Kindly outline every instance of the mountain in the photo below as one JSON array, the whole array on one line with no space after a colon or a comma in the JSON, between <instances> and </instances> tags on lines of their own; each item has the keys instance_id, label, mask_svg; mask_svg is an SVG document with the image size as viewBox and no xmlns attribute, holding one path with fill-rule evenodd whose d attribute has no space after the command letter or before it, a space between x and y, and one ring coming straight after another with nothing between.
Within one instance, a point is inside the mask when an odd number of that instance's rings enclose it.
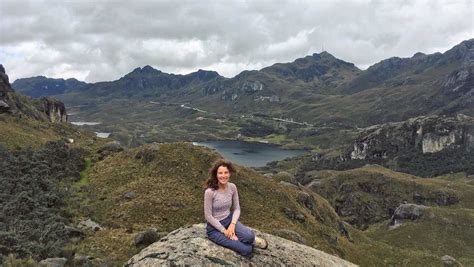
<instances>
[{"instance_id":1,"label":"mountain","mask_svg":"<svg viewBox=\"0 0 474 267\"><path fill-rule=\"evenodd\" d=\"M49 78L42 76L38 76L29 78L17 79L12 85L18 92L28 96L34 97L49 96L63 94L75 90L79 90L87 86L88 84L84 82L71 78L66 80L64 79L57 79Z\"/></svg>"},{"instance_id":2,"label":"mountain","mask_svg":"<svg viewBox=\"0 0 474 267\"><path fill-rule=\"evenodd\" d=\"M404 121L382 124L358 129L358 134L349 142L341 148L309 153L301 156L286 160L284 164L275 162L261 169L267 171L276 171L280 165L293 170L295 177L285 180L306 184L312 180L312 172L326 169L337 170L345 170L357 168L370 164L377 164L393 170L423 177L433 177L449 173L463 172L471 176L474 172L473 164L474 158L474 118L460 114L456 117L440 116L421 116Z\"/></svg>"},{"instance_id":3,"label":"mountain","mask_svg":"<svg viewBox=\"0 0 474 267\"><path fill-rule=\"evenodd\" d=\"M404 121L414 117L436 115L455 117L459 113L474 117L474 66L474 38L462 42L446 52L427 55L419 52L410 58L388 58L362 71L351 64L324 52L301 58L289 63L280 63L255 71L245 71L232 78L224 78L215 72L202 70L186 75L178 75L165 73L148 66L136 69L115 81L90 84L80 90L74 90L56 96L71 107L72 121L100 121L101 125L89 127L100 132L109 132L125 145L132 146L155 142L242 138L248 140L257 140L289 146L325 149L346 146L358 133L358 128L364 128L372 125Z\"/></svg>"},{"instance_id":4,"label":"mountain","mask_svg":"<svg viewBox=\"0 0 474 267\"><path fill-rule=\"evenodd\" d=\"M154 144L127 149L107 139L95 138L94 134L62 122L50 122L44 110L37 109L30 98L11 92L3 94L18 111L0 113L0 170L0 199L3 204L0 225L0 264L8 266L36 266L38 261L51 257L64 257L56 260L69 265L122 265L131 258L130 265L139 260L149 261L162 257L170 265L179 256L183 261L194 260L207 248L199 227L189 227L203 222L202 205L203 184L210 164L221 156L212 150L187 143ZM292 263L307 257L313 262L320 262L329 257L321 252L335 255L328 258L332 261L337 257L364 266L394 265L433 266L446 264L473 265L474 185L468 172L450 173L428 179L374 165L340 171L315 169L286 160L258 170L238 166L231 179L238 187L241 198L242 222L265 234L273 244L268 251L257 251L254 260L242 259L221 247L207 247L222 252L226 251L225 256L198 259L222 264L228 260L252 264L271 261L266 255L279 257L283 261ZM445 150L461 148L470 142L469 118L460 115L456 117L431 116L361 129L355 143L357 147L367 142L366 156L370 159L377 156L379 148L384 148L388 155L401 157L390 146L422 153L430 151L434 159ZM249 123L247 127L258 126L267 130L263 120L229 117L201 112L179 105L136 102L132 99L122 103L142 107L136 113L156 114L171 111L152 123L172 124L176 136L183 128L175 127L188 122L181 118L169 118L175 114L192 117L198 114L206 116L196 121L209 131L230 130L240 123ZM298 125L289 134L305 131L316 135L328 128L313 128L307 125ZM310 157L313 165L323 159L320 154L313 152ZM186 246L191 255L176 253L178 245ZM290 251L306 251L305 255L284 255ZM133 123L134 131L140 134L142 125ZM441 164L452 163L449 157L442 159ZM163 246L170 246L172 252L162 251ZM118 107L116 100L111 99L112 107ZM151 241L143 244L143 235ZM159 242L145 249L153 241ZM42 118L33 117L37 112Z\"/></svg>"}]
</instances>

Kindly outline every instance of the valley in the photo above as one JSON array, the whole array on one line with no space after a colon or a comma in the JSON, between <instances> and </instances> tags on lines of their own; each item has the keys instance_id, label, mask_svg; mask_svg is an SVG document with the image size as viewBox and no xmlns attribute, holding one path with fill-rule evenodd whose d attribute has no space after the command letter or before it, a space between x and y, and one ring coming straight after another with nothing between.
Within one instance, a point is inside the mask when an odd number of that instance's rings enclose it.
<instances>
[{"instance_id":1,"label":"valley","mask_svg":"<svg viewBox=\"0 0 474 267\"><path fill-rule=\"evenodd\" d=\"M444 53L424 54L418 53L409 58L389 58L362 70L325 52L270 66L257 71L245 71L232 78L221 77L217 72L200 70L186 75L167 74L149 66L136 69L115 81L93 83L42 77L20 79L11 84L2 65L0 89L0 169L0 197L3 204L0 216L0 263L9 266L34 265L47 258L61 257L70 265L122 265L147 246L179 228L204 222L202 209L203 183L212 162L226 155L206 147L193 145L194 141L215 148L219 142L238 143L239 153L251 163L237 163L237 172L231 179L238 187L241 198L242 222L263 232L325 252L362 266L440 266L453 259L458 266L474 266L474 78L474 38L462 42ZM254 151L263 152L265 144L281 146L267 153L289 155L291 149L296 149L294 157L256 164ZM146 233L152 237L150 242L136 241Z\"/></svg>"}]
</instances>

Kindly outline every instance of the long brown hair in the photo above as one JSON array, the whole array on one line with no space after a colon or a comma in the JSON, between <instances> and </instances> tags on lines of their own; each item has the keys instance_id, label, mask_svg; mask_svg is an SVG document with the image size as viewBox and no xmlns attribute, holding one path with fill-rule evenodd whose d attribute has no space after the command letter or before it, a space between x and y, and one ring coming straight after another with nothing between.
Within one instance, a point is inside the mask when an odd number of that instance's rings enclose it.
<instances>
[{"instance_id":1,"label":"long brown hair","mask_svg":"<svg viewBox=\"0 0 474 267\"><path fill-rule=\"evenodd\" d=\"M235 173L235 169L232 163L231 162L224 159L218 159L209 170L209 176L207 180L205 181L204 185L204 189L211 188L217 190L218 186L217 171L219 167L223 166L227 168L231 174Z\"/></svg>"}]
</instances>

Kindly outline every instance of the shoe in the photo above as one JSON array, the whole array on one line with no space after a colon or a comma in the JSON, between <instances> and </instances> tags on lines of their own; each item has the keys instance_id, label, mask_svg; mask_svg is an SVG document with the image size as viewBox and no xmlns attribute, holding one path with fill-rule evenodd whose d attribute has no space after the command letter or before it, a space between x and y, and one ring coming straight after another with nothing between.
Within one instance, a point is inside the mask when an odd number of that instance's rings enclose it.
<instances>
[{"instance_id":1,"label":"shoe","mask_svg":"<svg viewBox=\"0 0 474 267\"><path fill-rule=\"evenodd\" d=\"M255 237L255 240L254 245L259 248L264 249L266 249L268 246L268 244L266 240L262 238L258 237Z\"/></svg>"}]
</instances>

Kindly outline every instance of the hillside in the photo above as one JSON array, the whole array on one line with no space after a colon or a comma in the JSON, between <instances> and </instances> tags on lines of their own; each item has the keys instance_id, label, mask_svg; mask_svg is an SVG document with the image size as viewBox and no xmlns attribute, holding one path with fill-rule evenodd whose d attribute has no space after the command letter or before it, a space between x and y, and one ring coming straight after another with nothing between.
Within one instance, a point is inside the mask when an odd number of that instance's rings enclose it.
<instances>
[{"instance_id":1,"label":"hillside","mask_svg":"<svg viewBox=\"0 0 474 267\"><path fill-rule=\"evenodd\" d=\"M89 184L83 189L91 196L92 202L83 209L90 212L82 214L100 223L105 229L88 236L76 246L76 253L93 256L111 262L123 262L142 249L133 245L133 239L138 233L154 228L160 233L172 231L177 228L203 222L202 207L202 184L205 179L208 165L219 156L208 149L184 143L175 144L151 145L117 153L95 164L89 172ZM464 262L470 262L473 258L468 254L461 254L450 249L434 251L425 251L423 242L414 243L412 248L408 249L383 239L384 232L372 232L373 221L367 231L360 231L343 222L329 204L333 202L329 189L317 192L328 196L329 203L318 194L311 193L310 188L286 185L243 167L238 167L238 173L231 179L238 187L241 198L242 216L243 223L267 233L284 237L341 257L350 261L364 266L381 264L382 259L396 265L404 263L418 264L425 263L438 264L443 253L462 258ZM461 200L456 206L446 206L443 210L462 215L463 210L472 208L471 187L466 188L463 182L455 182L436 179L426 182L426 192L439 190L449 183ZM425 184L422 179L400 173L387 175L387 185L391 188L392 182L401 179L410 185L414 183ZM469 244L469 237L456 232L455 237L431 242L444 242L449 245L459 239ZM358 179L370 179L367 174L356 170L351 174ZM402 195L394 194L393 201L397 207L404 199ZM431 227L429 223L416 226L426 230ZM378 222L386 222L390 217L385 214ZM379 195L374 195L374 200L382 201ZM391 172L383 168L375 172ZM133 198L125 197L132 192ZM413 187L425 188L421 185ZM396 193L400 189L394 188Z\"/></svg>"},{"instance_id":2,"label":"hillside","mask_svg":"<svg viewBox=\"0 0 474 267\"><path fill-rule=\"evenodd\" d=\"M88 85L87 83L78 80L73 78L67 79L58 79L48 78L44 76L39 76L35 77L27 78L16 80L11 86L19 93L36 98L44 96L52 96L67 93L76 90L80 90Z\"/></svg>"},{"instance_id":3,"label":"hillside","mask_svg":"<svg viewBox=\"0 0 474 267\"><path fill-rule=\"evenodd\" d=\"M284 144L293 143L298 146L321 147L335 135L338 139L330 145L340 145L348 141L346 137L354 134L358 127L367 127L372 125L406 120L416 116L439 115L454 116L460 113L474 117L472 89L473 85L474 39L462 42L444 53L425 54L417 53L411 58L388 58L362 71L352 64L336 58L326 52L301 58L289 63L280 63L255 71L245 71L232 78L224 78L215 72L201 70L185 75L168 74L147 66L136 69L115 81L94 83L57 96L70 107L75 107L73 119L84 121L100 121L102 125L89 127L97 131L108 131L116 134L121 141L132 146L151 142L233 138L240 134L245 138L254 138ZM215 124L216 119L225 119L224 129L207 130L208 124ZM262 131L258 131L251 136L245 135L250 125L262 125ZM26 90L34 86L38 91L44 84L39 81L36 86L29 84ZM20 79L13 84L20 86L24 80ZM276 121L272 118L284 119L291 122ZM201 116L205 121L196 121ZM173 134L176 127L178 134Z\"/></svg>"},{"instance_id":4,"label":"hillside","mask_svg":"<svg viewBox=\"0 0 474 267\"><path fill-rule=\"evenodd\" d=\"M292 147L308 147L312 152L300 157L272 163L262 168L252 169L239 166L232 180L238 187L241 198L242 222L267 234L285 238L363 266L395 265L399 266L440 265L448 255L464 266L473 265L474 184L472 175L473 143L472 73L474 42L472 38L441 54L416 54L411 58L389 58L364 71L325 52L255 71L245 71L233 78L224 78L215 72L202 70L186 75L167 74L148 66L138 68L116 81L61 87L49 92L67 103L51 98L34 99L17 93L12 89L2 65L0 69L0 153L2 213L0 217L0 263L10 265L32 264L48 257L64 257L68 264L74 265L79 258L92 264L122 265L146 246L136 240L150 232L154 241L177 229L203 222L203 183L212 162L221 156L214 151L179 141L234 139L266 141ZM89 130L112 133L111 137L121 142L98 138ZM27 92L42 92L36 86L36 79L25 81ZM91 121L100 124L79 128L66 122ZM57 82L40 77L41 83Z\"/></svg>"}]
</instances>

